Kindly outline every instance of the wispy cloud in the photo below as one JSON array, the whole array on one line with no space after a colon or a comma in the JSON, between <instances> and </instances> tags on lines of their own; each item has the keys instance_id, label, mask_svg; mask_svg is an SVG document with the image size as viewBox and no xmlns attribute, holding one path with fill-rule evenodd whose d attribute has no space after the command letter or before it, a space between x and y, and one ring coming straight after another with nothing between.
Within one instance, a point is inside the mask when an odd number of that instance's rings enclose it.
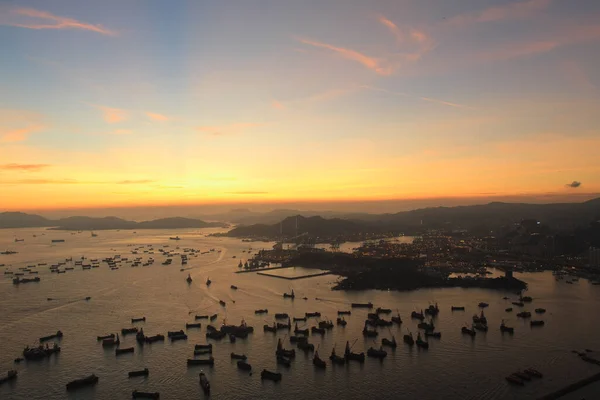
<instances>
[{"instance_id":1,"label":"wispy cloud","mask_svg":"<svg viewBox=\"0 0 600 400\"><path fill-rule=\"evenodd\" d=\"M405 35L401 32L397 25L390 20L383 16L379 16L379 21L390 30L391 33L395 36L397 41L401 43L406 39Z\"/></svg>"},{"instance_id":2,"label":"wispy cloud","mask_svg":"<svg viewBox=\"0 0 600 400\"><path fill-rule=\"evenodd\" d=\"M30 134L42 131L48 127L44 120L43 116L37 113L23 110L18 110L0 109L0 143L12 143L26 140Z\"/></svg>"},{"instance_id":3,"label":"wispy cloud","mask_svg":"<svg viewBox=\"0 0 600 400\"><path fill-rule=\"evenodd\" d=\"M264 191L236 191L232 192L226 192L227 194L242 195L256 195L267 194L270 192Z\"/></svg>"},{"instance_id":4,"label":"wispy cloud","mask_svg":"<svg viewBox=\"0 0 600 400\"><path fill-rule=\"evenodd\" d=\"M147 184L156 182L154 180L142 179L140 180L127 180L117 181L116 184L128 185L143 184Z\"/></svg>"},{"instance_id":5,"label":"wispy cloud","mask_svg":"<svg viewBox=\"0 0 600 400\"><path fill-rule=\"evenodd\" d=\"M234 124L223 125L217 126L218 125L210 126L202 126L197 128L198 131L205 132L215 136L219 136L239 133L249 129L250 129L265 125L261 123L236 123Z\"/></svg>"},{"instance_id":6,"label":"wispy cloud","mask_svg":"<svg viewBox=\"0 0 600 400\"><path fill-rule=\"evenodd\" d=\"M48 164L20 164L13 163L9 164L6 164L0 165L0 170L16 171L35 172L50 167L50 165Z\"/></svg>"},{"instance_id":7,"label":"wispy cloud","mask_svg":"<svg viewBox=\"0 0 600 400\"><path fill-rule=\"evenodd\" d=\"M146 112L146 116L152 120L155 121L164 122L169 120L170 119L166 116L161 114L156 113Z\"/></svg>"},{"instance_id":8,"label":"wispy cloud","mask_svg":"<svg viewBox=\"0 0 600 400\"><path fill-rule=\"evenodd\" d=\"M531 17L548 8L552 0L525 0L527 1L513 2L499 6L492 7L479 11L458 15L448 19L447 24L455 26L464 26L476 23L482 23L527 18Z\"/></svg>"},{"instance_id":9,"label":"wispy cloud","mask_svg":"<svg viewBox=\"0 0 600 400\"><path fill-rule=\"evenodd\" d=\"M4 11L0 9L0 25L5 25L10 26L37 30L50 29L60 30L61 29L73 29L90 31L110 36L116 36L117 32L104 27L98 24L94 25L71 18L54 15L49 12L28 8L11 8L3 7Z\"/></svg>"},{"instance_id":10,"label":"wispy cloud","mask_svg":"<svg viewBox=\"0 0 600 400\"><path fill-rule=\"evenodd\" d=\"M361 88L369 90L381 92L393 95L405 97L412 98L428 102L456 108L469 109L474 109L473 107L466 105L439 99L429 97L417 96L412 95L402 92L391 91L386 89L374 86L366 85L362 85Z\"/></svg>"},{"instance_id":11,"label":"wispy cloud","mask_svg":"<svg viewBox=\"0 0 600 400\"><path fill-rule=\"evenodd\" d=\"M127 119L128 115L127 111L123 109L114 108L98 105L91 105L94 107L103 112L103 116L104 120L108 123L117 123L123 121Z\"/></svg>"},{"instance_id":12,"label":"wispy cloud","mask_svg":"<svg viewBox=\"0 0 600 400\"><path fill-rule=\"evenodd\" d=\"M385 65L385 61L375 58L351 49L333 46L333 45L305 39L298 39L301 43L312 46L326 49L342 57L359 63L380 75L389 75L392 73L392 69L389 65Z\"/></svg>"},{"instance_id":13,"label":"wispy cloud","mask_svg":"<svg viewBox=\"0 0 600 400\"><path fill-rule=\"evenodd\" d=\"M128 129L116 129L116 130L109 132L109 134L116 135L128 135L133 134L133 131Z\"/></svg>"},{"instance_id":14,"label":"wispy cloud","mask_svg":"<svg viewBox=\"0 0 600 400\"><path fill-rule=\"evenodd\" d=\"M286 108L282 103L276 100L274 100L271 104L272 107L279 110L282 110Z\"/></svg>"},{"instance_id":15,"label":"wispy cloud","mask_svg":"<svg viewBox=\"0 0 600 400\"><path fill-rule=\"evenodd\" d=\"M41 185L64 184L68 185L73 184L78 184L89 183L87 182L83 182L73 179L17 179L19 180L0 181L0 183L5 184L31 185Z\"/></svg>"}]
</instances>

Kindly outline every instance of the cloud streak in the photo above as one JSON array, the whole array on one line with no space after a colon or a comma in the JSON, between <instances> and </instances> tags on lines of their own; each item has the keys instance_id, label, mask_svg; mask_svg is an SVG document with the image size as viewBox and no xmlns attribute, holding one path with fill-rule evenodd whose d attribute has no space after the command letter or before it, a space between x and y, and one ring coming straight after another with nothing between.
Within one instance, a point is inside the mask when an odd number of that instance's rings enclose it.
<instances>
[{"instance_id":1,"label":"cloud streak","mask_svg":"<svg viewBox=\"0 0 600 400\"><path fill-rule=\"evenodd\" d=\"M258 127L265 125L261 123L237 123L233 124L216 126L202 126L197 128L197 130L203 132L208 133L214 136L220 136L240 133L246 130Z\"/></svg>"},{"instance_id":2,"label":"cloud streak","mask_svg":"<svg viewBox=\"0 0 600 400\"><path fill-rule=\"evenodd\" d=\"M20 164L12 163L10 164L6 164L0 165L0 170L14 171L35 172L50 167L50 164Z\"/></svg>"},{"instance_id":3,"label":"cloud streak","mask_svg":"<svg viewBox=\"0 0 600 400\"><path fill-rule=\"evenodd\" d=\"M154 121L163 122L167 121L170 119L166 116L161 114L156 113L146 112L146 116L152 120Z\"/></svg>"},{"instance_id":4,"label":"cloud streak","mask_svg":"<svg viewBox=\"0 0 600 400\"><path fill-rule=\"evenodd\" d=\"M458 15L447 20L447 24L454 26L460 26L462 27L477 23L483 23L517 19L529 18L548 8L552 0L525 0L527 1L514 2L499 6L492 7L479 11Z\"/></svg>"},{"instance_id":5,"label":"cloud streak","mask_svg":"<svg viewBox=\"0 0 600 400\"><path fill-rule=\"evenodd\" d=\"M0 25L10 26L35 30L54 29L52 30L72 29L90 31L109 36L116 36L117 32L104 27L98 24L94 25L71 18L54 15L49 12L28 8L13 8L0 14Z\"/></svg>"},{"instance_id":6,"label":"cloud streak","mask_svg":"<svg viewBox=\"0 0 600 400\"><path fill-rule=\"evenodd\" d=\"M122 109L114 108L98 105L92 105L96 108L101 111L102 111L104 120L108 123L117 123L125 120L128 118L128 114L126 110Z\"/></svg>"},{"instance_id":7,"label":"cloud streak","mask_svg":"<svg viewBox=\"0 0 600 400\"><path fill-rule=\"evenodd\" d=\"M473 110L476 109L470 106L448 101L438 99L429 97L416 96L401 92L392 91L374 86L366 85L362 85L361 88L369 90L374 91L385 93L393 95L417 99L428 102L438 104L455 108L468 109Z\"/></svg>"},{"instance_id":8,"label":"cloud streak","mask_svg":"<svg viewBox=\"0 0 600 400\"><path fill-rule=\"evenodd\" d=\"M140 180L124 180L116 182L115 181L116 184L129 185L144 184L155 183L155 181L154 180L142 179Z\"/></svg>"},{"instance_id":9,"label":"cloud streak","mask_svg":"<svg viewBox=\"0 0 600 400\"><path fill-rule=\"evenodd\" d=\"M37 113L23 110L18 110L0 109L0 143L12 143L26 140L31 134L39 132L47 128L47 126L42 115Z\"/></svg>"},{"instance_id":10,"label":"cloud streak","mask_svg":"<svg viewBox=\"0 0 600 400\"><path fill-rule=\"evenodd\" d=\"M240 195L256 195L267 194L270 192L264 191L236 191L232 192L226 192L227 194Z\"/></svg>"}]
</instances>

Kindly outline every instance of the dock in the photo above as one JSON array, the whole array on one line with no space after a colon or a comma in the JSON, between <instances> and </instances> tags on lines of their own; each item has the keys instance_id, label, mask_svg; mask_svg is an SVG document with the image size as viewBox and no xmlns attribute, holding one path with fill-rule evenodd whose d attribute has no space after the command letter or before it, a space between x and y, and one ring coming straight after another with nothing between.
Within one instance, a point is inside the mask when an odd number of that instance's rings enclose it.
<instances>
[{"instance_id":1,"label":"dock","mask_svg":"<svg viewBox=\"0 0 600 400\"><path fill-rule=\"evenodd\" d=\"M289 268L293 268L290 266L280 266L278 267L263 268L259 268L244 270L237 271L234 273L238 274L247 273L255 273L259 272L275 270L280 269Z\"/></svg>"},{"instance_id":2,"label":"dock","mask_svg":"<svg viewBox=\"0 0 600 400\"><path fill-rule=\"evenodd\" d=\"M600 380L600 372L576 382L554 392L542 397L540 397L536 400L553 400L558 399L563 396L567 394L571 393L592 383Z\"/></svg>"}]
</instances>

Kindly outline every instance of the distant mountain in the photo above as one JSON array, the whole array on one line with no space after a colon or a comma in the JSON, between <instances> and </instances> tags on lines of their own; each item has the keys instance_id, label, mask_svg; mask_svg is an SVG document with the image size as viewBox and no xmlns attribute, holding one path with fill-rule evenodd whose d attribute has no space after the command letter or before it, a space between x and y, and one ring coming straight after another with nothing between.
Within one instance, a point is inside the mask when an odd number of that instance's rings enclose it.
<instances>
[{"instance_id":1,"label":"distant mountain","mask_svg":"<svg viewBox=\"0 0 600 400\"><path fill-rule=\"evenodd\" d=\"M6 213L0 213L0 228L50 227L57 230L108 230L121 229L125 230L130 229L169 229L192 228L223 227L227 227L227 224L216 222L206 222L201 220L185 218L167 218L141 222L130 221L115 217L93 218L94 217L77 216L69 217L56 220L50 220L40 216L22 213Z\"/></svg>"},{"instance_id":2,"label":"distant mountain","mask_svg":"<svg viewBox=\"0 0 600 400\"><path fill-rule=\"evenodd\" d=\"M253 212L247 209L235 209L226 213L210 215L205 217L209 219L229 222L242 225L261 224L274 224L279 222L286 218L299 215L305 217L320 216L324 218L358 219L370 215L365 213L353 213L330 211L304 211L292 209L277 209L267 212Z\"/></svg>"}]
</instances>

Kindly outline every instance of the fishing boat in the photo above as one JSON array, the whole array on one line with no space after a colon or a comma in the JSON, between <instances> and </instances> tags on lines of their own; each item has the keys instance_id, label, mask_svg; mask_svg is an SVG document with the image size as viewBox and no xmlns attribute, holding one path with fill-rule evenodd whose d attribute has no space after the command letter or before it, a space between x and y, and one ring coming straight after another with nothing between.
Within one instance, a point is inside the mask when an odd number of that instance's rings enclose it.
<instances>
[{"instance_id":1,"label":"fishing boat","mask_svg":"<svg viewBox=\"0 0 600 400\"><path fill-rule=\"evenodd\" d=\"M429 331L424 333L425 337L430 338L428 337L439 339L441 339L441 332L429 332Z\"/></svg>"},{"instance_id":2,"label":"fishing boat","mask_svg":"<svg viewBox=\"0 0 600 400\"><path fill-rule=\"evenodd\" d=\"M196 349L194 350L208 350L211 352L212 352L213 346L212 344L196 344L194 348Z\"/></svg>"},{"instance_id":3,"label":"fishing boat","mask_svg":"<svg viewBox=\"0 0 600 400\"><path fill-rule=\"evenodd\" d=\"M282 378L282 377L281 373L272 372L265 369L261 372L261 379L263 380L268 379L266 380L271 380L275 382L279 382Z\"/></svg>"},{"instance_id":4,"label":"fishing boat","mask_svg":"<svg viewBox=\"0 0 600 400\"><path fill-rule=\"evenodd\" d=\"M230 288L234 290L237 290L239 288L235 285L231 285Z\"/></svg>"},{"instance_id":5,"label":"fishing boat","mask_svg":"<svg viewBox=\"0 0 600 400\"><path fill-rule=\"evenodd\" d=\"M159 341L164 341L165 337L164 335L158 334L157 335L151 336L146 336L145 338L145 342L148 343L153 343Z\"/></svg>"},{"instance_id":6,"label":"fishing boat","mask_svg":"<svg viewBox=\"0 0 600 400\"><path fill-rule=\"evenodd\" d=\"M531 320L530 322L530 326L542 326L546 323L542 320Z\"/></svg>"},{"instance_id":7,"label":"fishing boat","mask_svg":"<svg viewBox=\"0 0 600 400\"><path fill-rule=\"evenodd\" d=\"M396 348L397 347L397 343L394 336L392 336L392 340L385 338L382 339L382 346L387 346L392 348Z\"/></svg>"},{"instance_id":8,"label":"fishing boat","mask_svg":"<svg viewBox=\"0 0 600 400\"><path fill-rule=\"evenodd\" d=\"M226 306L226 302L222 300L219 300L219 304L224 307Z\"/></svg>"},{"instance_id":9,"label":"fishing boat","mask_svg":"<svg viewBox=\"0 0 600 400\"><path fill-rule=\"evenodd\" d=\"M373 304L370 302L368 303L351 303L351 307L354 308L366 308L370 309L373 308Z\"/></svg>"},{"instance_id":10,"label":"fishing boat","mask_svg":"<svg viewBox=\"0 0 600 400\"><path fill-rule=\"evenodd\" d=\"M217 331L210 331L212 332L207 332L206 335L207 338L215 340L219 340L223 339L226 335L226 333L225 332Z\"/></svg>"},{"instance_id":11,"label":"fishing boat","mask_svg":"<svg viewBox=\"0 0 600 400\"><path fill-rule=\"evenodd\" d=\"M502 333L510 333L510 334L514 333L514 329L515 328L506 326L504 320L503 320L500 326L500 329Z\"/></svg>"},{"instance_id":12,"label":"fishing boat","mask_svg":"<svg viewBox=\"0 0 600 400\"><path fill-rule=\"evenodd\" d=\"M199 381L202 388L205 393L206 394L210 393L210 384L204 372L200 372L199 377Z\"/></svg>"},{"instance_id":13,"label":"fishing boat","mask_svg":"<svg viewBox=\"0 0 600 400\"><path fill-rule=\"evenodd\" d=\"M296 322L306 322L307 320L307 318L305 317L293 317L293 321Z\"/></svg>"},{"instance_id":14,"label":"fishing boat","mask_svg":"<svg viewBox=\"0 0 600 400\"><path fill-rule=\"evenodd\" d=\"M524 382L520 379L517 377L513 375L510 375L506 377L505 378L509 383L521 386L525 385L524 384Z\"/></svg>"},{"instance_id":15,"label":"fishing boat","mask_svg":"<svg viewBox=\"0 0 600 400\"><path fill-rule=\"evenodd\" d=\"M257 309L259 310L255 310L255 314L266 314L268 313L268 309Z\"/></svg>"},{"instance_id":16,"label":"fishing boat","mask_svg":"<svg viewBox=\"0 0 600 400\"><path fill-rule=\"evenodd\" d=\"M308 318L317 317L321 317L321 313L319 312L307 312L306 314L305 312L305 317Z\"/></svg>"},{"instance_id":17,"label":"fishing boat","mask_svg":"<svg viewBox=\"0 0 600 400\"><path fill-rule=\"evenodd\" d=\"M480 316L474 315L473 317L473 321L474 323L478 323L487 324L487 319L484 314L483 309L480 314Z\"/></svg>"},{"instance_id":18,"label":"fishing boat","mask_svg":"<svg viewBox=\"0 0 600 400\"><path fill-rule=\"evenodd\" d=\"M512 312L513 310L513 308L511 307L507 308L506 307L505 312Z\"/></svg>"},{"instance_id":19,"label":"fishing boat","mask_svg":"<svg viewBox=\"0 0 600 400\"><path fill-rule=\"evenodd\" d=\"M82 387L95 385L98 381L99 379L96 375L92 374L84 378L74 380L66 384L66 389L70 391L70 390L74 390Z\"/></svg>"},{"instance_id":20,"label":"fishing boat","mask_svg":"<svg viewBox=\"0 0 600 400\"><path fill-rule=\"evenodd\" d=\"M426 341L422 340L420 333L419 332L417 338L415 342L417 346L424 349L428 349L429 347L429 343Z\"/></svg>"},{"instance_id":21,"label":"fishing boat","mask_svg":"<svg viewBox=\"0 0 600 400\"><path fill-rule=\"evenodd\" d=\"M180 331L168 331L168 337L170 338L174 336L183 335L186 333L182 330L178 330Z\"/></svg>"},{"instance_id":22,"label":"fishing boat","mask_svg":"<svg viewBox=\"0 0 600 400\"><path fill-rule=\"evenodd\" d=\"M114 338L103 339L102 342L102 346L105 347L111 347L115 345L119 346L118 345L120 344L120 339L118 333L116 336L116 339Z\"/></svg>"},{"instance_id":23,"label":"fishing boat","mask_svg":"<svg viewBox=\"0 0 600 400\"><path fill-rule=\"evenodd\" d=\"M312 326L314 327L311 327L311 333L313 334L317 334L324 335L326 331L324 328L320 328L316 326Z\"/></svg>"},{"instance_id":24,"label":"fishing boat","mask_svg":"<svg viewBox=\"0 0 600 400\"><path fill-rule=\"evenodd\" d=\"M6 376L0 377L0 385L6 382L11 381L16 379L18 375L18 372L15 370L9 370Z\"/></svg>"},{"instance_id":25,"label":"fishing boat","mask_svg":"<svg viewBox=\"0 0 600 400\"><path fill-rule=\"evenodd\" d=\"M186 323L186 329L195 328L196 328L200 329L201 327L201 323Z\"/></svg>"},{"instance_id":26,"label":"fishing boat","mask_svg":"<svg viewBox=\"0 0 600 400\"><path fill-rule=\"evenodd\" d=\"M297 334L301 334L307 336L309 334L309 330L308 328L304 329L299 329L297 323L295 325L294 333Z\"/></svg>"},{"instance_id":27,"label":"fishing boat","mask_svg":"<svg viewBox=\"0 0 600 400\"><path fill-rule=\"evenodd\" d=\"M277 330L286 329L291 329L291 322L289 318L288 319L288 323L286 324L280 323L276 323L276 328Z\"/></svg>"},{"instance_id":28,"label":"fishing boat","mask_svg":"<svg viewBox=\"0 0 600 400\"><path fill-rule=\"evenodd\" d=\"M420 312L413 311L412 313L411 311L411 318L413 319L417 319L422 321L425 318L423 312L418 313Z\"/></svg>"},{"instance_id":29,"label":"fishing boat","mask_svg":"<svg viewBox=\"0 0 600 400\"><path fill-rule=\"evenodd\" d=\"M370 330L368 329L366 323L362 331L364 337L376 337L378 336L378 332L374 330Z\"/></svg>"},{"instance_id":30,"label":"fishing boat","mask_svg":"<svg viewBox=\"0 0 600 400\"><path fill-rule=\"evenodd\" d=\"M343 357L337 356L335 350L335 346L332 350L332 352L329 358L332 362L332 364L343 365L346 363L346 359Z\"/></svg>"},{"instance_id":31,"label":"fishing boat","mask_svg":"<svg viewBox=\"0 0 600 400\"><path fill-rule=\"evenodd\" d=\"M392 322L400 325L401 323L402 325L402 320L399 313L398 314L397 316L392 316L391 318Z\"/></svg>"},{"instance_id":32,"label":"fishing boat","mask_svg":"<svg viewBox=\"0 0 600 400\"><path fill-rule=\"evenodd\" d=\"M195 320L205 319L209 319L209 315L195 315Z\"/></svg>"},{"instance_id":33,"label":"fishing boat","mask_svg":"<svg viewBox=\"0 0 600 400\"><path fill-rule=\"evenodd\" d=\"M250 364L244 361L241 360L237 362L237 366L239 370L240 369L246 371L251 371L252 368Z\"/></svg>"},{"instance_id":34,"label":"fishing boat","mask_svg":"<svg viewBox=\"0 0 600 400\"><path fill-rule=\"evenodd\" d=\"M17 285L26 283L35 282L40 282L41 279L38 277L34 277L36 278L24 278L18 279L20 278L14 278L13 280L13 284ZM60 273L64 273L64 271L57 271ZM14 274L17 275L19 274Z\"/></svg>"},{"instance_id":35,"label":"fishing boat","mask_svg":"<svg viewBox=\"0 0 600 400\"><path fill-rule=\"evenodd\" d=\"M288 358L294 358L295 356L295 350L288 350L284 348L283 348L282 344L281 339L278 339L278 341L276 353L277 356L282 356Z\"/></svg>"},{"instance_id":36,"label":"fishing boat","mask_svg":"<svg viewBox=\"0 0 600 400\"><path fill-rule=\"evenodd\" d=\"M542 314L546 312L546 309L542 308L536 308L535 311L537 314Z\"/></svg>"},{"instance_id":37,"label":"fishing boat","mask_svg":"<svg viewBox=\"0 0 600 400\"><path fill-rule=\"evenodd\" d=\"M351 349L348 341L347 341L344 354L344 358L348 361L357 361L360 363L364 363L365 359L365 354L363 353L355 353L351 352Z\"/></svg>"},{"instance_id":38,"label":"fishing boat","mask_svg":"<svg viewBox=\"0 0 600 400\"><path fill-rule=\"evenodd\" d=\"M288 319L289 317L290 316L286 313L276 313L275 315L275 319Z\"/></svg>"},{"instance_id":39,"label":"fishing boat","mask_svg":"<svg viewBox=\"0 0 600 400\"><path fill-rule=\"evenodd\" d=\"M214 364L214 359L211 355L208 359L188 359L187 361L187 365L189 366L204 365L213 366Z\"/></svg>"},{"instance_id":40,"label":"fishing boat","mask_svg":"<svg viewBox=\"0 0 600 400\"><path fill-rule=\"evenodd\" d=\"M217 320L218 314L214 313L216 314L211 315L210 317L210 321L214 321L216 318Z\"/></svg>"},{"instance_id":41,"label":"fishing boat","mask_svg":"<svg viewBox=\"0 0 600 400\"><path fill-rule=\"evenodd\" d=\"M139 329L141 330L136 334L136 341L141 344L143 344L145 341L145 335L143 329Z\"/></svg>"},{"instance_id":42,"label":"fishing boat","mask_svg":"<svg viewBox=\"0 0 600 400\"><path fill-rule=\"evenodd\" d=\"M517 317L524 318L529 318L531 317L531 313L526 311L522 311L524 312L516 313Z\"/></svg>"},{"instance_id":43,"label":"fishing boat","mask_svg":"<svg viewBox=\"0 0 600 400\"><path fill-rule=\"evenodd\" d=\"M314 365L318 368L325 369L326 367L326 362L319 357L318 352L316 350L313 356L313 365Z\"/></svg>"},{"instance_id":44,"label":"fishing boat","mask_svg":"<svg viewBox=\"0 0 600 400\"><path fill-rule=\"evenodd\" d=\"M344 310L340 311L338 309L338 315L351 315L351 311L350 310L346 311L342 311Z\"/></svg>"},{"instance_id":45,"label":"fishing boat","mask_svg":"<svg viewBox=\"0 0 600 400\"><path fill-rule=\"evenodd\" d=\"M244 360L248 359L247 358L247 356L243 354L237 354L232 352L230 355L231 357L231 359Z\"/></svg>"},{"instance_id":46,"label":"fishing boat","mask_svg":"<svg viewBox=\"0 0 600 400\"><path fill-rule=\"evenodd\" d=\"M435 329L435 327L433 321L429 322L431 323L422 322L418 324L418 327L419 329L423 329L427 331L434 331Z\"/></svg>"},{"instance_id":47,"label":"fishing boat","mask_svg":"<svg viewBox=\"0 0 600 400\"><path fill-rule=\"evenodd\" d=\"M295 298L295 294L293 289L292 288L291 293L283 293L283 297L285 298L289 298L293 299Z\"/></svg>"},{"instance_id":48,"label":"fishing boat","mask_svg":"<svg viewBox=\"0 0 600 400\"><path fill-rule=\"evenodd\" d=\"M42 337L39 340L39 342L42 342L50 340L57 338L59 338L59 339L63 337L63 333L60 331L58 331L54 334Z\"/></svg>"},{"instance_id":49,"label":"fishing boat","mask_svg":"<svg viewBox=\"0 0 600 400\"><path fill-rule=\"evenodd\" d=\"M431 305L426 309L425 310L425 314L432 316L435 316L439 314L439 308L437 302L435 305Z\"/></svg>"},{"instance_id":50,"label":"fishing boat","mask_svg":"<svg viewBox=\"0 0 600 400\"><path fill-rule=\"evenodd\" d=\"M473 324L474 329L481 331L486 332L488 331L488 327L487 324L481 323L482 322L478 322Z\"/></svg>"},{"instance_id":51,"label":"fishing boat","mask_svg":"<svg viewBox=\"0 0 600 400\"><path fill-rule=\"evenodd\" d=\"M524 372L530 376L538 378L543 378L543 374L540 372L532 368L529 368L524 370Z\"/></svg>"},{"instance_id":52,"label":"fishing boat","mask_svg":"<svg viewBox=\"0 0 600 400\"><path fill-rule=\"evenodd\" d=\"M287 358L283 356L277 356L276 359L278 365L282 365L286 367L290 367L291 365L291 361Z\"/></svg>"},{"instance_id":53,"label":"fishing boat","mask_svg":"<svg viewBox=\"0 0 600 400\"><path fill-rule=\"evenodd\" d=\"M123 328L121 331L122 335L124 336L128 334L137 334L138 330L138 328L137 327L134 327L130 328Z\"/></svg>"},{"instance_id":54,"label":"fishing boat","mask_svg":"<svg viewBox=\"0 0 600 400\"><path fill-rule=\"evenodd\" d=\"M376 310L376 314L387 314L391 313L392 310L391 309L383 308L378 307Z\"/></svg>"},{"instance_id":55,"label":"fishing boat","mask_svg":"<svg viewBox=\"0 0 600 400\"><path fill-rule=\"evenodd\" d=\"M131 377L143 376L147 376L149 375L149 371L148 368L143 369L145 370L132 371L128 373L128 376Z\"/></svg>"},{"instance_id":56,"label":"fishing boat","mask_svg":"<svg viewBox=\"0 0 600 400\"><path fill-rule=\"evenodd\" d=\"M206 285L209 286L211 285L212 281L211 282L210 278L207 278Z\"/></svg>"},{"instance_id":57,"label":"fishing boat","mask_svg":"<svg viewBox=\"0 0 600 400\"><path fill-rule=\"evenodd\" d=\"M314 344L308 342L307 338L305 337L298 338L304 340L298 340L297 343L297 348L304 351L305 353L316 350L315 349Z\"/></svg>"},{"instance_id":58,"label":"fishing boat","mask_svg":"<svg viewBox=\"0 0 600 400\"><path fill-rule=\"evenodd\" d=\"M483 308L485 308L489 306L489 304L484 302L480 302L478 305L478 307Z\"/></svg>"},{"instance_id":59,"label":"fishing boat","mask_svg":"<svg viewBox=\"0 0 600 400\"><path fill-rule=\"evenodd\" d=\"M189 284L190 283L193 281L190 274L188 274L188 278L187 276L186 280Z\"/></svg>"},{"instance_id":60,"label":"fishing boat","mask_svg":"<svg viewBox=\"0 0 600 400\"><path fill-rule=\"evenodd\" d=\"M411 332L408 333L410 334L405 334L403 337L404 342L409 345L411 346L414 345L415 342L413 336Z\"/></svg>"},{"instance_id":61,"label":"fishing boat","mask_svg":"<svg viewBox=\"0 0 600 400\"><path fill-rule=\"evenodd\" d=\"M334 325L332 321L330 320L326 321L320 321L318 324L319 328L322 328L328 330L333 329Z\"/></svg>"},{"instance_id":62,"label":"fishing boat","mask_svg":"<svg viewBox=\"0 0 600 400\"><path fill-rule=\"evenodd\" d=\"M465 307L463 306L451 306L451 311L464 311L465 309Z\"/></svg>"},{"instance_id":63,"label":"fishing boat","mask_svg":"<svg viewBox=\"0 0 600 400\"><path fill-rule=\"evenodd\" d=\"M343 317L341 318L338 317L337 320L337 325L346 326L347 324L347 322Z\"/></svg>"},{"instance_id":64,"label":"fishing boat","mask_svg":"<svg viewBox=\"0 0 600 400\"><path fill-rule=\"evenodd\" d=\"M367 352L367 356L369 357L381 359L385 358L387 355L387 353L381 346L380 349L376 349L372 347L370 347Z\"/></svg>"},{"instance_id":65,"label":"fishing boat","mask_svg":"<svg viewBox=\"0 0 600 400\"><path fill-rule=\"evenodd\" d=\"M135 399L159 399L160 397L160 393L158 392L143 392L135 390L132 393L132 398Z\"/></svg>"},{"instance_id":66,"label":"fishing boat","mask_svg":"<svg viewBox=\"0 0 600 400\"><path fill-rule=\"evenodd\" d=\"M465 326L464 325L461 329L461 332L464 334L470 335L471 337L475 337L476 335L476 331L473 329L469 328Z\"/></svg>"},{"instance_id":67,"label":"fishing boat","mask_svg":"<svg viewBox=\"0 0 600 400\"><path fill-rule=\"evenodd\" d=\"M134 351L134 347L129 347L127 348L119 348L115 349L115 355L119 355L129 353L133 353Z\"/></svg>"},{"instance_id":68,"label":"fishing boat","mask_svg":"<svg viewBox=\"0 0 600 400\"><path fill-rule=\"evenodd\" d=\"M523 307L524 305L524 303L522 302L512 302L512 304L519 307Z\"/></svg>"},{"instance_id":69,"label":"fishing boat","mask_svg":"<svg viewBox=\"0 0 600 400\"><path fill-rule=\"evenodd\" d=\"M520 296L520 301L523 302L532 302L533 300L533 298L529 296Z\"/></svg>"}]
</instances>

